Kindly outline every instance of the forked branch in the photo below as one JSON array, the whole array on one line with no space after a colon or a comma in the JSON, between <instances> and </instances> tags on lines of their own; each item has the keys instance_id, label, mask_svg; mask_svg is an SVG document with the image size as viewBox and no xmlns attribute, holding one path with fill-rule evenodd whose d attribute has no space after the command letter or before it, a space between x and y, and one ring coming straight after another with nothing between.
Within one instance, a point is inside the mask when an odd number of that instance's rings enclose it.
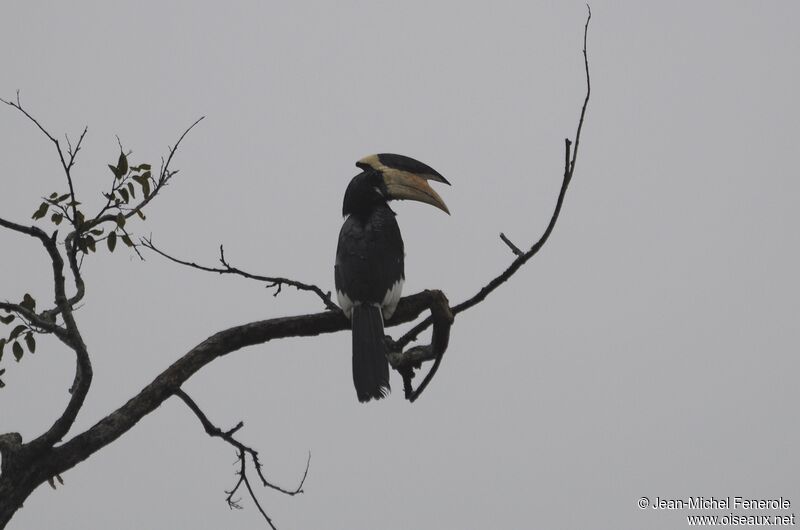
<instances>
[{"instance_id":1,"label":"forked branch","mask_svg":"<svg viewBox=\"0 0 800 530\"><path fill-rule=\"evenodd\" d=\"M244 425L241 421L231 429L224 431L212 423L193 399L180 388L174 393L183 401L198 418L207 434L212 437L217 437L223 440L235 448L237 452L239 467L237 474L239 478L233 488L226 492L226 500L230 508L241 508L235 496L240 487L244 484L252 500L268 524L274 529L274 523L262 507L251 486L247 474L247 456L249 455L257 474L263 486L270 488L286 495L292 496L302 493L310 465L310 452L309 454L305 470L297 487L291 490L287 490L268 481L263 473L262 465L259 459L257 451L237 440L234 436Z\"/></svg>"},{"instance_id":2,"label":"forked branch","mask_svg":"<svg viewBox=\"0 0 800 530\"><path fill-rule=\"evenodd\" d=\"M570 139L565 139L565 159L562 183L551 218L542 235L527 251L523 252L501 232L500 238L510 249L517 256L508 267L485 285L475 295L451 308L452 318L485 300L488 295L508 280L543 247L550 236L560 215L567 190L574 173L578 148L591 91L587 46L588 29L591 16L591 9L587 4L588 14L584 28L583 43L583 50L586 84L586 92L578 121L573 150ZM434 360L434 364L422 385L409 396L407 383L407 396L412 402L422 392L439 365L446 348L439 350L429 346L413 348L399 356L400 360L407 354L409 359L414 359L414 366L419 366L423 361ZM400 350L416 339L420 333L433 324L435 338L437 317L433 314L421 321L392 344L396 349ZM403 367L404 384L409 380L407 367ZM392 364L397 368L397 359ZM393 325L392 320L388 324Z\"/></svg>"},{"instance_id":3,"label":"forked branch","mask_svg":"<svg viewBox=\"0 0 800 530\"><path fill-rule=\"evenodd\" d=\"M141 238L141 245L150 250L175 263L202 271L220 274L231 274L257 281L267 283L266 287L275 289L273 296L280 294L283 284L303 291L312 292L321 300L327 309L338 311L338 306L332 301L330 292L325 292L318 286L283 277L265 276L250 273L233 266L226 259L223 246L220 244L219 251L220 255L219 260L223 267L210 267L176 258L153 245L152 238Z\"/></svg>"}]
</instances>

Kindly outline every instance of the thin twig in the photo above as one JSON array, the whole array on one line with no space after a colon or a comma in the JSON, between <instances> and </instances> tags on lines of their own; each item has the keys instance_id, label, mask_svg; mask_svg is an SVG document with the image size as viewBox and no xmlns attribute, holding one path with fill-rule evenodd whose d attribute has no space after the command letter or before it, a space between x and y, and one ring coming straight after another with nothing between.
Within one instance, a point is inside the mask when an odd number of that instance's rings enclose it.
<instances>
[{"instance_id":1,"label":"thin twig","mask_svg":"<svg viewBox=\"0 0 800 530\"><path fill-rule=\"evenodd\" d=\"M266 521L273 530L277 530L276 526L261 505L256 496L245 472L245 467L244 454L240 452L240 457L242 460L242 467L240 473L241 480L245 485L247 490L251 497L251 498L261 514Z\"/></svg>"},{"instance_id":2,"label":"thin twig","mask_svg":"<svg viewBox=\"0 0 800 530\"><path fill-rule=\"evenodd\" d=\"M505 234L501 232L499 236L502 241L507 245L516 256L520 256L524 253L513 243L509 240Z\"/></svg>"},{"instance_id":3,"label":"thin twig","mask_svg":"<svg viewBox=\"0 0 800 530\"><path fill-rule=\"evenodd\" d=\"M0 302L0 309L16 314L21 319L29 325L35 328L37 333L52 333L59 337L62 341L68 340L69 336L66 330L57 324L50 314L46 312L38 314L19 304L7 302Z\"/></svg>"},{"instance_id":4,"label":"thin twig","mask_svg":"<svg viewBox=\"0 0 800 530\"><path fill-rule=\"evenodd\" d=\"M327 309L334 311L340 311L339 307L331 300L330 292L325 292L319 287L313 284L308 284L298 281L282 277L271 277L253 274L249 273L231 265L225 258L224 249L220 244L220 263L224 266L221 268L206 266L176 258L170 255L158 248L154 245L151 238L141 238L141 245L151 250L171 261L178 264L199 270L221 274L233 274L246 278L266 283L268 288L276 288L274 296L279 294L282 285L287 285L302 291L312 292L321 300Z\"/></svg>"},{"instance_id":5,"label":"thin twig","mask_svg":"<svg viewBox=\"0 0 800 530\"><path fill-rule=\"evenodd\" d=\"M591 85L589 71L589 67L587 51L587 40L589 23L591 19L591 9L588 3L587 6L588 14L584 29L583 50L586 84L586 93L580 116L575 138L575 142L571 164L570 163L569 178L571 179L574 171L578 148L586 111L591 91Z\"/></svg>"},{"instance_id":6,"label":"thin twig","mask_svg":"<svg viewBox=\"0 0 800 530\"><path fill-rule=\"evenodd\" d=\"M251 498L258 508L262 515L272 528L275 528L274 524L261 506L251 486L247 476L246 459L247 454L251 457L254 466L263 486L270 488L289 496L294 496L303 492L303 486L307 477L310 465L310 451L306 467L298 486L292 490L287 490L268 481L263 474L257 451L235 439L233 435L244 426L241 421L233 428L225 431L214 425L193 399L180 388L175 393L190 409L197 416L206 432L210 436L220 438L236 448L240 463L239 479L232 489L228 491L226 500L231 508L240 508L238 501L233 498L236 492L243 483L246 487Z\"/></svg>"},{"instance_id":7,"label":"thin twig","mask_svg":"<svg viewBox=\"0 0 800 530\"><path fill-rule=\"evenodd\" d=\"M194 122L183 132L174 146L170 148L166 162L162 162L162 167L159 174L159 178L155 182L155 186L151 193L141 201L134 207L122 214L126 220L137 214L158 195L161 190L177 172L169 170L169 166L179 146L188 133L206 117L202 116ZM87 220L84 224L83 230L87 231L105 222L116 222L117 215L110 213L103 213L110 208L108 202L93 219Z\"/></svg>"},{"instance_id":8,"label":"thin twig","mask_svg":"<svg viewBox=\"0 0 800 530\"><path fill-rule=\"evenodd\" d=\"M504 271L494 278L474 295L466 300L451 308L453 317L481 302L498 287L508 280L521 267L539 251L551 235L560 214L567 189L573 175L577 153L577 145L580 138L590 94L590 79L586 44L589 22L591 18L590 8L584 29L584 61L587 89L579 119L576 132L575 148L572 152L572 157L570 161L570 151L571 143L569 139L565 139L565 168L562 184L552 216L542 236L525 252L520 254ZM402 348L406 346L434 322L430 316L420 322L395 342L396 346Z\"/></svg>"},{"instance_id":9,"label":"thin twig","mask_svg":"<svg viewBox=\"0 0 800 530\"><path fill-rule=\"evenodd\" d=\"M80 145L79 141L74 154L70 150L70 159L67 161L58 139L48 132L40 122L22 107L19 90L16 91L16 102L8 101L0 97L0 102L4 103L15 108L22 113L39 128L42 133L55 145L60 161L68 182L73 213L73 220L77 209L74 187L71 173L71 169L74 164L75 155ZM85 134L86 130L81 136L81 141Z\"/></svg>"}]
</instances>

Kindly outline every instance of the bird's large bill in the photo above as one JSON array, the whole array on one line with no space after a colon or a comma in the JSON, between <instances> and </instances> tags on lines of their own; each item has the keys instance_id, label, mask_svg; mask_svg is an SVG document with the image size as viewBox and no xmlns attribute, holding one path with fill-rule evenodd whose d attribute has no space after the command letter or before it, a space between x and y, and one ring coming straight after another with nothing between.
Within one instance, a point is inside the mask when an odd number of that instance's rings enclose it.
<instances>
[{"instance_id":1,"label":"bird's large bill","mask_svg":"<svg viewBox=\"0 0 800 530\"><path fill-rule=\"evenodd\" d=\"M440 196L430 187L425 178L415 174L403 171L388 171L384 173L384 180L389 194L391 198L401 200L413 200L429 204L440 209L449 215L450 213L448 208Z\"/></svg>"}]
</instances>

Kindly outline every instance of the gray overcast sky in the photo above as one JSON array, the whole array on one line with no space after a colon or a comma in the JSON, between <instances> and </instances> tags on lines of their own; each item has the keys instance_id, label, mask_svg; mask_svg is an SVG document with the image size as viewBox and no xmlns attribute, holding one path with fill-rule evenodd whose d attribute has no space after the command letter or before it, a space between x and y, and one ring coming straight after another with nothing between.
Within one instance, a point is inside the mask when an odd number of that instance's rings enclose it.
<instances>
[{"instance_id":1,"label":"gray overcast sky","mask_svg":"<svg viewBox=\"0 0 800 530\"><path fill-rule=\"evenodd\" d=\"M404 402L397 374L391 399L364 407L352 389L349 334L280 341L237 352L208 366L184 387L222 427L244 420L241 438L259 449L270 478L289 487L300 478L309 449L313 455L305 494L294 499L261 490L263 504L282 529L685 528L687 511L639 510L639 497L788 497L800 513L798 401L800 186L795 165L800 118L798 65L800 4L793 2L596 2L589 37L593 91L576 172L561 220L544 250L506 286L455 322L449 351L432 386L414 406ZM19 88L25 105L56 135L90 129L77 168L76 187L88 205L99 203L120 138L136 162L157 161L184 128L201 115L208 117L185 141L175 163L182 171L134 230L178 256L213 264L220 242L234 265L259 274L286 275L331 289L342 195L360 157L382 150L412 155L442 172L454 185L438 188L454 215L416 204L396 205L407 249L407 293L436 286L455 303L469 296L513 258L497 236L502 230L520 246L534 241L546 225L561 181L564 136L573 136L585 86L580 52L585 10L583 2L365 2L307 3L239 2L223 7L193 2L2 2L0 95L10 99ZM84 265L89 295L77 316L93 356L96 380L74 431L86 428L128 399L174 360L213 332L244 322L322 309L316 298L287 289L277 298L255 283L183 269L151 255L144 263L121 250L91 256ZM172 398L127 435L64 475L64 487L38 489L11 523L13 530L48 528L260 528L260 515L247 499L244 511L228 511L222 491L234 484L234 452L225 444L208 438L186 406ZM6 388L0 391L0 432L19 431L29 440L60 413L73 372L72 356L52 340L42 337L37 353L18 364L5 355ZM5 219L28 220L40 196L65 187L52 148L39 132L10 108L0 109L0 213ZM2 231L0 298L18 300L26 291L45 301L49 296L48 263L35 243Z\"/></svg>"}]
</instances>

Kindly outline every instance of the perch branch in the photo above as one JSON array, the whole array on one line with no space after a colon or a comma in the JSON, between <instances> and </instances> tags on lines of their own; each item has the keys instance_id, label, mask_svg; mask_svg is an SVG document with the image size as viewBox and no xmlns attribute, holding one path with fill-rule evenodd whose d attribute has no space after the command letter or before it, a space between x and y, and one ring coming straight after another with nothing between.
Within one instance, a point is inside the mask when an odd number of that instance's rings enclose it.
<instances>
[{"instance_id":1,"label":"perch branch","mask_svg":"<svg viewBox=\"0 0 800 530\"><path fill-rule=\"evenodd\" d=\"M404 352L397 348L395 344L389 343L389 359L391 366L400 373L403 379L405 396L410 402L414 402L426 388L436 373L449 343L450 329L454 320L447 298L441 291L426 291L429 295L429 307L433 324L433 330L431 344L413 347ZM415 391L410 381L414 376L414 369L420 367L422 360L434 359L435 362Z\"/></svg>"}]
</instances>

